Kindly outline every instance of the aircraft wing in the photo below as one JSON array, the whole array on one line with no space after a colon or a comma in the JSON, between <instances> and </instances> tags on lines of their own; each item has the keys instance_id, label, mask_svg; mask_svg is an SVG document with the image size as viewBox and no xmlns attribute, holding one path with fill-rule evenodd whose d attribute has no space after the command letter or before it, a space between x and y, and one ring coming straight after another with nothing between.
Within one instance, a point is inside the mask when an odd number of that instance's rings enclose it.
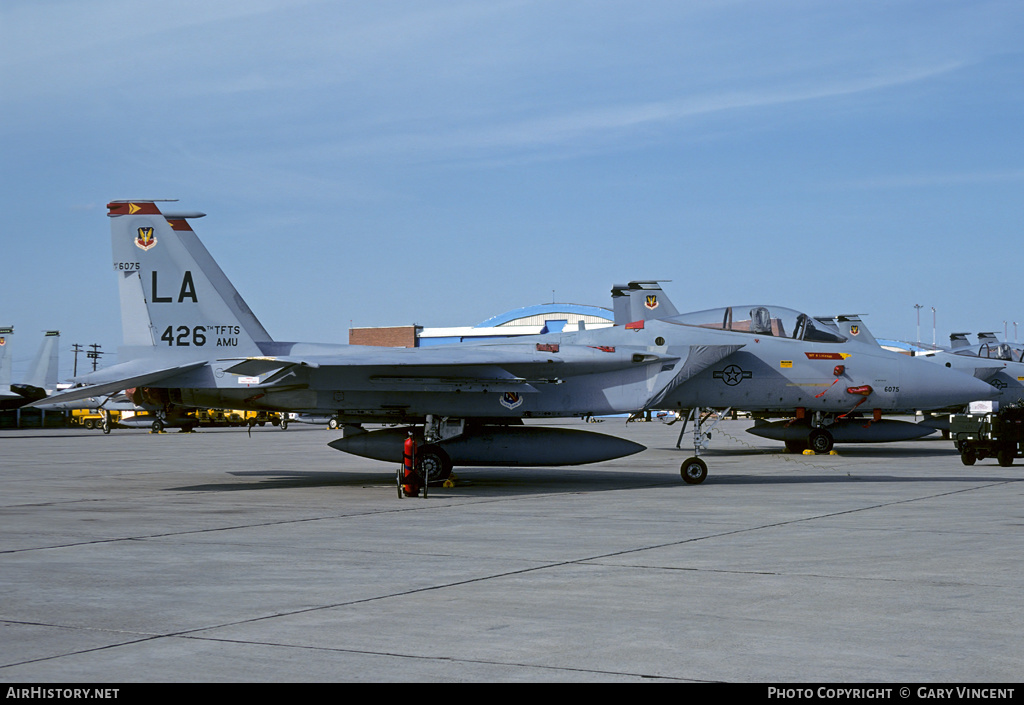
<instances>
[{"instance_id":1,"label":"aircraft wing","mask_svg":"<svg viewBox=\"0 0 1024 705\"><path fill-rule=\"evenodd\" d=\"M208 361L199 361L177 366L165 368L107 382L95 384L78 386L49 396L32 403L27 406L38 406L78 400L90 397L113 394L133 387L151 385L156 382L206 365Z\"/></svg>"},{"instance_id":2,"label":"aircraft wing","mask_svg":"<svg viewBox=\"0 0 1024 705\"><path fill-rule=\"evenodd\" d=\"M292 385L296 382L295 372L301 368L320 370L325 373L347 373L347 383L357 385L346 388L379 391L472 391L477 390L530 392L532 383L556 383L568 376L614 371L636 366L679 361L677 356L653 354L632 349L551 343L471 346L443 346L411 349L352 346L343 352L326 355L296 355L239 359L224 370L229 373L250 376L269 375L251 388L270 388Z\"/></svg>"},{"instance_id":3,"label":"aircraft wing","mask_svg":"<svg viewBox=\"0 0 1024 705\"><path fill-rule=\"evenodd\" d=\"M253 389L275 389L296 385L296 370L304 368L348 374L350 381L346 386L346 390L365 389L384 392L403 391L434 392L457 391L515 391L524 392L537 391L529 385L531 380L511 373L499 365L445 362L405 364L385 363L379 360L369 362L346 359L333 360L325 359L320 360L278 358L244 360L225 369L227 373L251 377L268 376L258 383L249 386ZM549 382L557 380L534 378L535 382Z\"/></svg>"},{"instance_id":4,"label":"aircraft wing","mask_svg":"<svg viewBox=\"0 0 1024 705\"><path fill-rule=\"evenodd\" d=\"M291 355L199 361L155 370L140 371L138 366L128 362L123 376L112 379L117 373L110 367L102 381L73 388L47 398L45 403L58 403L113 393L137 386L162 386L160 382L209 364L225 364L224 371L239 376L264 377L248 386L252 390L305 386L306 380L296 375L299 370L317 370L325 375L338 374L337 381L347 390L395 392L513 391L523 393L537 392L533 384L558 384L568 377L614 371L653 365L665 366L679 363L679 356L653 353L637 348L534 343L468 347L446 346L424 349L377 348L353 346L342 352L323 355ZM697 372L692 351L680 373L688 378ZM728 346L730 353L739 346Z\"/></svg>"}]
</instances>

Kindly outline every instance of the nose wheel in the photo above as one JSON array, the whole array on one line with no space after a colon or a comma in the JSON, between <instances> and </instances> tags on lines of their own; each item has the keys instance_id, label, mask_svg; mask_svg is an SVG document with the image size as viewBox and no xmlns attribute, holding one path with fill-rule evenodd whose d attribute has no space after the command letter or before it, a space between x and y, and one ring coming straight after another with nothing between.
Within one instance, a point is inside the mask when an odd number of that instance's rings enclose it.
<instances>
[{"instance_id":1,"label":"nose wheel","mask_svg":"<svg viewBox=\"0 0 1024 705\"><path fill-rule=\"evenodd\" d=\"M698 457L691 457L681 465L680 472L683 481L688 484L700 484L706 479L708 470L705 462Z\"/></svg>"},{"instance_id":2,"label":"nose wheel","mask_svg":"<svg viewBox=\"0 0 1024 705\"><path fill-rule=\"evenodd\" d=\"M707 464L697 455L708 447L713 428L730 413L732 407L716 413L715 409L703 409L695 407L691 409L685 418L675 446L679 448L688 425L693 422L693 444L695 456L689 458L680 466L680 473L683 480L686 484L696 485L701 483L706 479L708 472ZM713 416L717 416L712 423L708 423Z\"/></svg>"}]
</instances>

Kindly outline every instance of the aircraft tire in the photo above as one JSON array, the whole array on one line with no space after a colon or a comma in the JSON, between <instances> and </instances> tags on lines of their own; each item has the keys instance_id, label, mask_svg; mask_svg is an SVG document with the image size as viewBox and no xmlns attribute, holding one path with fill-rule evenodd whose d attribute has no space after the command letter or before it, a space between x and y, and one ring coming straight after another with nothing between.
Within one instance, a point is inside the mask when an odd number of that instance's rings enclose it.
<instances>
[{"instance_id":1,"label":"aircraft tire","mask_svg":"<svg viewBox=\"0 0 1024 705\"><path fill-rule=\"evenodd\" d=\"M339 425L337 417L332 417L328 422L328 428L332 430L336 430Z\"/></svg>"},{"instance_id":2,"label":"aircraft tire","mask_svg":"<svg viewBox=\"0 0 1024 705\"><path fill-rule=\"evenodd\" d=\"M451 475L453 464L448 455L440 446L428 444L417 450L417 471L424 480L425 485L429 483L436 484L442 483Z\"/></svg>"},{"instance_id":3,"label":"aircraft tire","mask_svg":"<svg viewBox=\"0 0 1024 705\"><path fill-rule=\"evenodd\" d=\"M159 417L152 422L151 430L156 433L162 432L164 427Z\"/></svg>"},{"instance_id":4,"label":"aircraft tire","mask_svg":"<svg viewBox=\"0 0 1024 705\"><path fill-rule=\"evenodd\" d=\"M809 448L816 453L827 453L831 451L834 445L833 437L827 430L819 429L813 429L809 434L807 443Z\"/></svg>"},{"instance_id":5,"label":"aircraft tire","mask_svg":"<svg viewBox=\"0 0 1024 705\"><path fill-rule=\"evenodd\" d=\"M681 477L686 484L696 485L701 483L707 478L707 466L705 462L698 457L691 457L682 464L680 470Z\"/></svg>"},{"instance_id":6,"label":"aircraft tire","mask_svg":"<svg viewBox=\"0 0 1024 705\"><path fill-rule=\"evenodd\" d=\"M281 430L286 430L288 426L288 422L286 419L282 418L279 425Z\"/></svg>"}]
</instances>

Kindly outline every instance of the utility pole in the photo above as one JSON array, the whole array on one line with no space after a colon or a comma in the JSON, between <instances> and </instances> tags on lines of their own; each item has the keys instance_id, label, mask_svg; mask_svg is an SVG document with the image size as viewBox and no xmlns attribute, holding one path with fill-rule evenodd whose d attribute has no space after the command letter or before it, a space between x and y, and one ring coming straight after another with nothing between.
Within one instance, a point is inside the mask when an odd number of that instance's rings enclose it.
<instances>
[{"instance_id":1,"label":"utility pole","mask_svg":"<svg viewBox=\"0 0 1024 705\"><path fill-rule=\"evenodd\" d=\"M916 343L920 343L921 338L920 335L920 310L924 307L919 304L915 304L914 306L916 310L917 318L917 332Z\"/></svg>"},{"instance_id":2,"label":"utility pole","mask_svg":"<svg viewBox=\"0 0 1024 705\"><path fill-rule=\"evenodd\" d=\"M89 346L92 350L86 354L87 358L92 359L92 367L94 372L96 371L99 357L104 353L99 350L101 346L97 344L92 344Z\"/></svg>"},{"instance_id":3,"label":"utility pole","mask_svg":"<svg viewBox=\"0 0 1024 705\"><path fill-rule=\"evenodd\" d=\"M936 345L936 310L934 306L930 308L933 314L933 347L937 346Z\"/></svg>"},{"instance_id":4,"label":"utility pole","mask_svg":"<svg viewBox=\"0 0 1024 705\"><path fill-rule=\"evenodd\" d=\"M77 361L78 353L82 351L82 345L75 343L77 344L73 344L74 361L73 372L73 377L77 377Z\"/></svg>"}]
</instances>

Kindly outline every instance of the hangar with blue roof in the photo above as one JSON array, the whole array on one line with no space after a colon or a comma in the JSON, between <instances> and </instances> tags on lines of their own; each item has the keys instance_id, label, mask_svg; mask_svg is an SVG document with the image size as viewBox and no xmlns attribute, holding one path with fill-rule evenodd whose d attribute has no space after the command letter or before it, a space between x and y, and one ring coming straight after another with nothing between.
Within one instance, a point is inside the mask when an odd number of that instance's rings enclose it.
<instances>
[{"instance_id":1,"label":"hangar with blue roof","mask_svg":"<svg viewBox=\"0 0 1024 705\"><path fill-rule=\"evenodd\" d=\"M383 328L351 328L349 336L350 344L393 346L398 347L424 347L465 342L478 342L527 335L608 327L613 324L613 312L606 308L588 305L565 303L551 303L522 307L490 318L473 326L459 327L434 327L406 326Z\"/></svg>"}]
</instances>

